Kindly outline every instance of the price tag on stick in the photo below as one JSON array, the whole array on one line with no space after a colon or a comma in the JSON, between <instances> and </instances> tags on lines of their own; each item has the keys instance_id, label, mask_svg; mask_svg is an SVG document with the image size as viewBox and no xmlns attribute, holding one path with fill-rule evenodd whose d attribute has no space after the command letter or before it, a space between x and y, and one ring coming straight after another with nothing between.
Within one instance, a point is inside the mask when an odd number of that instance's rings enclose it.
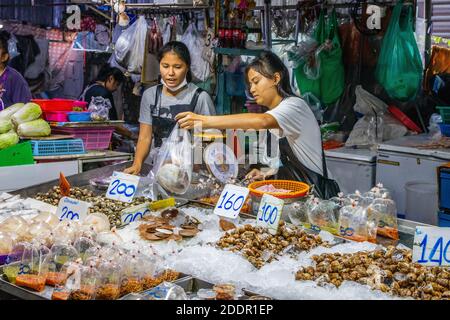
<instances>
[{"instance_id":1,"label":"price tag on stick","mask_svg":"<svg viewBox=\"0 0 450 320\"><path fill-rule=\"evenodd\" d=\"M450 228L428 227L417 226L415 232L413 248L413 261L426 266L450 266Z\"/></svg>"},{"instance_id":2,"label":"price tag on stick","mask_svg":"<svg viewBox=\"0 0 450 320\"><path fill-rule=\"evenodd\" d=\"M127 224L143 218L146 214L150 213L149 203L145 203L140 205L131 207L126 209L122 210L121 215L122 224L125 225Z\"/></svg>"},{"instance_id":3,"label":"price tag on stick","mask_svg":"<svg viewBox=\"0 0 450 320\"><path fill-rule=\"evenodd\" d=\"M110 199L130 203L132 202L133 198L136 193L139 182L140 177L135 175L126 174L122 172L113 172L112 179L110 184L106 193L106 197Z\"/></svg>"},{"instance_id":4,"label":"price tag on stick","mask_svg":"<svg viewBox=\"0 0 450 320\"><path fill-rule=\"evenodd\" d=\"M236 219L238 215L244 204L249 192L248 188L238 186L230 184L226 184L222 192L214 210L214 214L232 219Z\"/></svg>"},{"instance_id":5,"label":"price tag on stick","mask_svg":"<svg viewBox=\"0 0 450 320\"><path fill-rule=\"evenodd\" d=\"M61 198L57 209L56 214L60 221L67 220L83 220L87 216L88 210L91 205L90 203L71 198L67 197Z\"/></svg>"},{"instance_id":6,"label":"price tag on stick","mask_svg":"<svg viewBox=\"0 0 450 320\"><path fill-rule=\"evenodd\" d=\"M267 194L264 194L261 200L258 212L256 225L261 227L268 228L270 233L274 235L277 233L278 228L281 215L284 204L283 200Z\"/></svg>"}]
</instances>

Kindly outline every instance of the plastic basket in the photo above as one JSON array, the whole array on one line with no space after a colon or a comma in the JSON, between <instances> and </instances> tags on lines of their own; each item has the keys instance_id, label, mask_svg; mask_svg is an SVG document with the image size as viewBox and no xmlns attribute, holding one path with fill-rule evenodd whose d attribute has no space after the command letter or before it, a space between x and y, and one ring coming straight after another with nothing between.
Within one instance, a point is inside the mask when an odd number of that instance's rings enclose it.
<instances>
[{"instance_id":1,"label":"plastic basket","mask_svg":"<svg viewBox=\"0 0 450 320\"><path fill-rule=\"evenodd\" d=\"M91 112L68 112L68 117L69 121L74 122L86 122L91 121Z\"/></svg>"},{"instance_id":2,"label":"plastic basket","mask_svg":"<svg viewBox=\"0 0 450 320\"><path fill-rule=\"evenodd\" d=\"M450 124L440 123L439 124L439 125L442 135L449 137L450 137Z\"/></svg>"},{"instance_id":3,"label":"plastic basket","mask_svg":"<svg viewBox=\"0 0 450 320\"><path fill-rule=\"evenodd\" d=\"M46 111L44 114L44 118L46 121L63 122L67 122L68 120L68 118L67 111Z\"/></svg>"},{"instance_id":4,"label":"plastic basket","mask_svg":"<svg viewBox=\"0 0 450 320\"><path fill-rule=\"evenodd\" d=\"M50 140L46 141L36 140L30 140L34 157L35 156L44 156L61 155L78 154L82 154L86 152L84 146L82 139L69 139L65 140Z\"/></svg>"},{"instance_id":5,"label":"plastic basket","mask_svg":"<svg viewBox=\"0 0 450 320\"><path fill-rule=\"evenodd\" d=\"M114 129L114 127L110 126L106 126L102 127L86 127L68 128L62 127L52 128L52 132L56 134L68 134L72 135L76 138L82 139L86 150L101 150L106 149L109 147Z\"/></svg>"},{"instance_id":6,"label":"plastic basket","mask_svg":"<svg viewBox=\"0 0 450 320\"><path fill-rule=\"evenodd\" d=\"M33 99L31 101L39 105L41 108L43 112L52 111L72 111L73 109L74 104L75 100L63 99Z\"/></svg>"},{"instance_id":7,"label":"plastic basket","mask_svg":"<svg viewBox=\"0 0 450 320\"><path fill-rule=\"evenodd\" d=\"M438 109L442 118L443 123L446 124L450 124L450 106L437 106L436 109Z\"/></svg>"},{"instance_id":8,"label":"plastic basket","mask_svg":"<svg viewBox=\"0 0 450 320\"><path fill-rule=\"evenodd\" d=\"M225 72L225 80L226 94L230 96L241 96L245 97L246 96L245 91L246 86L245 88L244 74L242 73L235 73Z\"/></svg>"},{"instance_id":9,"label":"plastic basket","mask_svg":"<svg viewBox=\"0 0 450 320\"><path fill-rule=\"evenodd\" d=\"M31 143L27 141L27 142L20 143L5 149L0 150L0 166L8 166L23 165L34 164L34 160L31 147Z\"/></svg>"},{"instance_id":10,"label":"plastic basket","mask_svg":"<svg viewBox=\"0 0 450 320\"><path fill-rule=\"evenodd\" d=\"M262 197L264 194L268 194L278 198L283 199L300 198L304 196L309 192L310 188L306 183L296 181L288 180L266 180L262 181L252 182L248 187L251 195L258 197ZM290 190L293 192L285 193L271 192L267 192L256 190L256 189L265 185L272 185L276 188Z\"/></svg>"}]
</instances>

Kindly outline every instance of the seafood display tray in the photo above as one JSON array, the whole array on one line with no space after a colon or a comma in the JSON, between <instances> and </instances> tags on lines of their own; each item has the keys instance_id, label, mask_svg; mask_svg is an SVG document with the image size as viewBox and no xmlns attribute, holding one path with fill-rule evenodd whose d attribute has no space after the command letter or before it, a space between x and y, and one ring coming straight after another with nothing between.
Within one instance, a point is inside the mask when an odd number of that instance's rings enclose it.
<instances>
[{"instance_id":1,"label":"seafood display tray","mask_svg":"<svg viewBox=\"0 0 450 320\"><path fill-rule=\"evenodd\" d=\"M54 288L46 285L44 290L41 292L37 292L29 290L11 283L9 281L5 280L6 276L3 272L3 266L0 266L0 291L1 291L18 299L27 300L50 300L53 293ZM178 279L173 282L175 283L178 281L182 281L185 279L191 278L191 276L181 273Z\"/></svg>"},{"instance_id":2,"label":"seafood display tray","mask_svg":"<svg viewBox=\"0 0 450 320\"><path fill-rule=\"evenodd\" d=\"M189 278L180 279L174 282L176 284L183 288L188 295L197 293L200 289L213 289L214 285L215 284L193 277L187 277ZM244 295L240 296L239 300L248 300L250 297L255 296L259 296L259 294L253 292L245 289L241 290L243 291Z\"/></svg>"}]
</instances>

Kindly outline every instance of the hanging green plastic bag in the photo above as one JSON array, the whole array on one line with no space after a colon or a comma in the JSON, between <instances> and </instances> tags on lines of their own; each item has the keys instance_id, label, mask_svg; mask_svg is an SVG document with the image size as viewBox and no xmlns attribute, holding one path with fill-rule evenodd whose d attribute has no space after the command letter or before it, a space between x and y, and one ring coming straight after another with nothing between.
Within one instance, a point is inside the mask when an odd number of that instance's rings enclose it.
<instances>
[{"instance_id":1,"label":"hanging green plastic bag","mask_svg":"<svg viewBox=\"0 0 450 320\"><path fill-rule=\"evenodd\" d=\"M323 104L331 104L337 101L343 93L345 84L345 73L342 58L342 51L337 28L338 24L335 11L332 12L326 24L325 17L325 13L322 9L316 29L314 31L314 39L322 46L317 49L320 53L316 57L316 67L319 73L312 77L304 63L294 70L296 78L297 85L302 95L310 93L319 98ZM327 49L324 44L332 47Z\"/></svg>"},{"instance_id":2,"label":"hanging green plastic bag","mask_svg":"<svg viewBox=\"0 0 450 320\"><path fill-rule=\"evenodd\" d=\"M408 12L406 20L401 20L401 13L403 5L401 0L394 8L390 23L383 41L379 58L375 73L377 80L384 88L390 97L396 99L403 101L408 101L414 99L419 91L422 77L423 69L420 53L414 36L413 27L412 7L408 7Z\"/></svg>"},{"instance_id":3,"label":"hanging green plastic bag","mask_svg":"<svg viewBox=\"0 0 450 320\"><path fill-rule=\"evenodd\" d=\"M345 86L345 73L342 56L342 50L338 32L338 23L335 10L333 10L328 20L326 31L326 38L331 40L332 50L323 50L320 55L321 59L321 76L320 80L321 86L321 99L324 104L331 104L337 101L343 93Z\"/></svg>"}]
</instances>

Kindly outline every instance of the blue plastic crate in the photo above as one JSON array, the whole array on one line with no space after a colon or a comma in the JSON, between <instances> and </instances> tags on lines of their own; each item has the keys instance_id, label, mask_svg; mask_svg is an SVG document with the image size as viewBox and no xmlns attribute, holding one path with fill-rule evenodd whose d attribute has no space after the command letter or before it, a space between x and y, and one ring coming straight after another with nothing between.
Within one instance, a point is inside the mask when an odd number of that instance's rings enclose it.
<instances>
[{"instance_id":1,"label":"blue plastic crate","mask_svg":"<svg viewBox=\"0 0 450 320\"><path fill-rule=\"evenodd\" d=\"M450 214L445 213L441 211L439 211L438 214L438 226L441 227L450 227Z\"/></svg>"},{"instance_id":2,"label":"blue plastic crate","mask_svg":"<svg viewBox=\"0 0 450 320\"><path fill-rule=\"evenodd\" d=\"M440 173L439 195L439 205L440 209L450 210L450 171L446 171L449 169L443 169Z\"/></svg>"},{"instance_id":3,"label":"blue plastic crate","mask_svg":"<svg viewBox=\"0 0 450 320\"><path fill-rule=\"evenodd\" d=\"M81 154L86 153L82 139L69 139L65 140L30 140L32 146L33 156L47 156L60 155Z\"/></svg>"},{"instance_id":4,"label":"blue plastic crate","mask_svg":"<svg viewBox=\"0 0 450 320\"><path fill-rule=\"evenodd\" d=\"M439 124L442 135L449 137L450 137L450 124L440 123Z\"/></svg>"}]
</instances>

